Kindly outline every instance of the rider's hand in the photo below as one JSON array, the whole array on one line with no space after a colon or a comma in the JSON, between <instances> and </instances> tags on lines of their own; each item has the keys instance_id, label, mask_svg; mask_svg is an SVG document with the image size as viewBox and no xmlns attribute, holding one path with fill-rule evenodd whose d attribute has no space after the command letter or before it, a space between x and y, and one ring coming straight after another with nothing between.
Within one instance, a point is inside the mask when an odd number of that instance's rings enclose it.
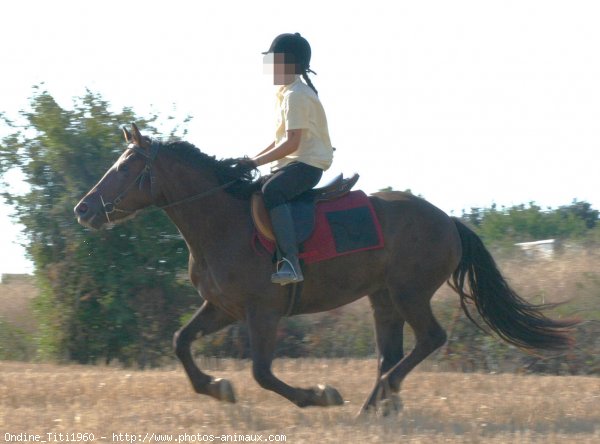
<instances>
[{"instance_id":1,"label":"rider's hand","mask_svg":"<svg viewBox=\"0 0 600 444\"><path fill-rule=\"evenodd\" d=\"M247 157L242 157L244 158L240 158L236 159L236 167L242 170L247 171L252 170L257 168L257 165L255 161Z\"/></svg>"}]
</instances>

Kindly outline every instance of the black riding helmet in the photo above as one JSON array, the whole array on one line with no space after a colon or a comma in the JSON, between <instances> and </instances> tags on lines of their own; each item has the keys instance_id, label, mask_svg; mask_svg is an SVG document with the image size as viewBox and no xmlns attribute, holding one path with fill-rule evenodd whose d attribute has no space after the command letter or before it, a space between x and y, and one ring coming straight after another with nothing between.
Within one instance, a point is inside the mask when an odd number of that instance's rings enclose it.
<instances>
[{"instance_id":1,"label":"black riding helmet","mask_svg":"<svg viewBox=\"0 0 600 444\"><path fill-rule=\"evenodd\" d=\"M297 66L299 71L297 74L308 72L313 72L310 70L311 48L307 40L298 33L284 33L276 37L273 41L268 51L261 53L265 55L272 53L281 53L286 55L286 63L295 63Z\"/></svg>"}]
</instances>

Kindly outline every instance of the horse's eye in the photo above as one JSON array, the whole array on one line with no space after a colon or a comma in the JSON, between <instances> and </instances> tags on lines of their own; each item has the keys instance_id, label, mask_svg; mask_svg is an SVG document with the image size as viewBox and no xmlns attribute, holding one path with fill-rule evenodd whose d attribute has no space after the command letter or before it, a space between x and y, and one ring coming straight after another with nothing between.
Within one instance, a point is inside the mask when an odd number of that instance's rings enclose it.
<instances>
[{"instance_id":1,"label":"horse's eye","mask_svg":"<svg viewBox=\"0 0 600 444\"><path fill-rule=\"evenodd\" d=\"M122 165L120 165L118 169L118 171L123 172L127 172L129 170L129 166L126 164Z\"/></svg>"}]
</instances>

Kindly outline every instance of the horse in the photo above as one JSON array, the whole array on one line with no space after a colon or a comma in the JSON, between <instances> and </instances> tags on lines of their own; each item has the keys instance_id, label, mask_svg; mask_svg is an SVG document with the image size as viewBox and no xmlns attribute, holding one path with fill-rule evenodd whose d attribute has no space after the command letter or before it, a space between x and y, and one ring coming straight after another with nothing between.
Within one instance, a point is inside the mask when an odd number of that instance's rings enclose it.
<instances>
[{"instance_id":1,"label":"horse","mask_svg":"<svg viewBox=\"0 0 600 444\"><path fill-rule=\"evenodd\" d=\"M284 397L299 407L342 405L344 400L336 388L322 384L308 388L292 387L277 377L272 370L278 322L289 313L290 287L271 284L270 280L273 264L271 258L257 255L252 239L255 233L249 202L250 194L258 188L250 171L239 167L234 159L217 159L202 152L190 143L180 141L165 143L143 136L134 123L130 131L123 127L127 148L101 179L74 208L78 223L97 230L133 218L141 211L153 206L162 209L179 230L189 248L189 278L204 301L191 320L173 335L174 349L195 391L222 401L236 402L230 381L205 374L195 363L189 346L197 337L209 335L237 321L245 321L249 330L253 377L260 386ZM490 329L507 342L527 350L561 350L570 346L572 329L576 321L551 319L542 314L546 306L529 304L510 287L479 237L457 218L450 217L424 199L403 192L379 192L369 196L383 232L384 248L359 252L304 266L304 281L301 296L296 302L293 315L331 310L367 296L373 311L377 352L377 373L374 386L359 413L390 405L397 410L401 409L400 392L402 380L423 360L447 341L447 335L434 316L430 302L435 292L446 282L458 293L462 309L474 323L468 306L474 306ZM416 342L413 349L405 355L403 344L403 330L406 323L413 329Z\"/></svg>"}]
</instances>

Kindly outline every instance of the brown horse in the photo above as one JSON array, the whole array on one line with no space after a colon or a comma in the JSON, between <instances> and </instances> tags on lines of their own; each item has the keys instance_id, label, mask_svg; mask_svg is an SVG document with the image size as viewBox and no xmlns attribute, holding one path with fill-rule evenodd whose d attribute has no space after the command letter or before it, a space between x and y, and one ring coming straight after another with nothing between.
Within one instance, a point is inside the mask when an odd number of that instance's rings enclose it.
<instances>
[{"instance_id":1,"label":"brown horse","mask_svg":"<svg viewBox=\"0 0 600 444\"><path fill-rule=\"evenodd\" d=\"M254 378L263 388L274 391L301 407L339 405L344 401L336 389L326 386L304 389L290 386L275 376L271 368L276 342L276 327L288 310L289 298L288 288L270 283L273 264L268 257L258 256L252 246L254 229L249 208L249 192L256 188L249 173L237 167L234 160L216 160L185 142L162 144L142 136L133 124L131 134L124 129L128 147L100 181L74 208L79 223L96 229L134 217L139 211L152 205L164 209L184 237L190 252L189 271L191 282L206 301L189 322L174 334L174 347L196 392L235 403L234 391L228 381L211 377L197 368L190 350L191 342L198 337L213 333L239 320L245 320L249 329ZM330 310L368 295L373 309L378 356L378 372L374 388L361 411L384 404L398 407L400 383L416 365L446 342L446 334L433 315L430 300L438 288L448 280L459 295L462 307L468 315L467 304L473 304L489 327L508 342L527 349L560 349L569 346L570 321L554 321L541 314L541 307L528 304L509 287L479 238L457 219L451 218L426 201L406 193L388 192L374 194L370 198L383 230L385 245L384 249L365 251L305 266L303 290L293 314L311 313ZM415 348L405 356L403 346L403 328L406 321L417 338Z\"/></svg>"}]
</instances>

